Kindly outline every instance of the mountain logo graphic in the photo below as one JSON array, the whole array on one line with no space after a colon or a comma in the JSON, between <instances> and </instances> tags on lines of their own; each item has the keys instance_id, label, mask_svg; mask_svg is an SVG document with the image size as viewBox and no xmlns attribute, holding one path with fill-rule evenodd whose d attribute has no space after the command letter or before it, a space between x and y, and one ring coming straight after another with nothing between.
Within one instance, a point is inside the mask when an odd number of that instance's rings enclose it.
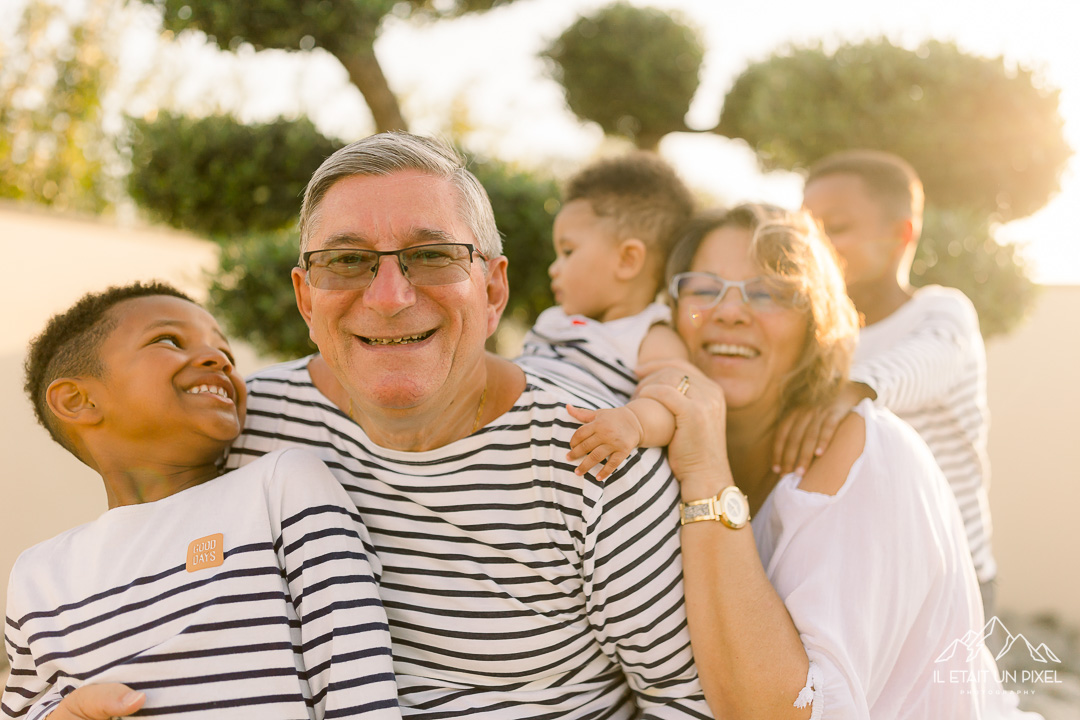
<instances>
[{"instance_id":1,"label":"mountain logo graphic","mask_svg":"<svg viewBox=\"0 0 1080 720\"><path fill-rule=\"evenodd\" d=\"M1001 649L994 655L995 661L999 660L1016 646L1025 647L1033 660L1040 663L1061 662L1044 642L1035 647L1022 633L1012 634L998 617L994 615L980 633L971 630L961 638L953 640L938 657L934 662L939 663L951 660L961 647L967 655L966 659L968 663L974 659L984 644L993 651L988 641L1001 642Z\"/></svg>"}]
</instances>

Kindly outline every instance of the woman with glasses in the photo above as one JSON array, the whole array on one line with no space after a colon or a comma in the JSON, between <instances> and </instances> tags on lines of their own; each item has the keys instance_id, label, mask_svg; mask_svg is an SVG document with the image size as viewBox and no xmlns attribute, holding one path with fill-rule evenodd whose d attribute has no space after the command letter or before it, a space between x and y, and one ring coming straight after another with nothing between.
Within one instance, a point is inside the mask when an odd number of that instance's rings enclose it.
<instances>
[{"instance_id":1,"label":"woman with glasses","mask_svg":"<svg viewBox=\"0 0 1080 720\"><path fill-rule=\"evenodd\" d=\"M978 588L955 501L930 452L914 431L889 413L864 402L841 423L833 442L804 474L779 477L770 460L778 420L791 405L828 402L847 373L858 322L830 247L805 217L762 205L746 205L696 221L668 260L676 328L689 347L692 365L669 363L645 368L639 395L661 401L675 416L677 429L669 447L669 461L681 484L682 543L686 599L693 649L707 698L717 718L962 718L1020 716L1014 696L1002 694L993 659L983 643L983 619Z\"/></svg>"}]
</instances>

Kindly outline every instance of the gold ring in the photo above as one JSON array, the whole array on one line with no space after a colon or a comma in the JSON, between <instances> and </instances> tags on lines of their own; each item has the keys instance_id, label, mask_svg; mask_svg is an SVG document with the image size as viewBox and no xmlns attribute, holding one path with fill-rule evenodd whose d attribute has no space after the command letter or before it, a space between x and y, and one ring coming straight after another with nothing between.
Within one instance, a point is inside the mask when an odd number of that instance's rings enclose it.
<instances>
[{"instance_id":1,"label":"gold ring","mask_svg":"<svg viewBox=\"0 0 1080 720\"><path fill-rule=\"evenodd\" d=\"M679 393L686 396L688 390L690 386L690 380L688 376L683 376L676 388Z\"/></svg>"}]
</instances>

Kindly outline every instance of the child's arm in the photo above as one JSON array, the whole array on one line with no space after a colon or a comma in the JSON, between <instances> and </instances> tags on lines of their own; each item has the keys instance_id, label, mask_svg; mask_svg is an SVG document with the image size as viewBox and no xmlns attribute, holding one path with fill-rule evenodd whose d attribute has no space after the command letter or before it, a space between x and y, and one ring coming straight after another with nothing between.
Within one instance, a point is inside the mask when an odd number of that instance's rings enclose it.
<instances>
[{"instance_id":1,"label":"child's arm","mask_svg":"<svg viewBox=\"0 0 1080 720\"><path fill-rule=\"evenodd\" d=\"M985 352L980 334L977 314L968 300L957 291L953 295L935 296L933 309L924 313L919 323L887 351L853 365L850 379L866 384L876 393L875 404L898 414L920 411L930 405L947 402L948 396L958 385L974 378L985 363Z\"/></svg>"},{"instance_id":2,"label":"child's arm","mask_svg":"<svg viewBox=\"0 0 1080 720\"><path fill-rule=\"evenodd\" d=\"M592 410L567 406L568 412L576 419L584 423L571 438L571 449L566 459L581 461L575 472L582 476L600 462L607 460L596 476L598 480L605 480L637 447L662 447L668 445L675 431L674 417L660 402L645 398L635 398L623 407Z\"/></svg>"},{"instance_id":3,"label":"child's arm","mask_svg":"<svg viewBox=\"0 0 1080 720\"><path fill-rule=\"evenodd\" d=\"M118 683L102 683L81 686L64 695L55 685L47 695L43 695L25 715L25 720L111 720L132 715L142 707L146 699L145 693L133 691L125 685Z\"/></svg>"},{"instance_id":4,"label":"child's arm","mask_svg":"<svg viewBox=\"0 0 1080 720\"><path fill-rule=\"evenodd\" d=\"M595 411L568 406L568 410L575 419L585 423L572 437L568 460L582 459L575 473L582 475L599 463L607 459L597 476L599 480L606 479L629 455L632 450L639 447L662 447L668 445L675 431L674 417L662 404L648 398L635 398L622 408L602 409ZM651 326L641 343L638 358L639 364L665 360L688 360L688 351L682 339L672 327L661 322Z\"/></svg>"},{"instance_id":5,"label":"child's arm","mask_svg":"<svg viewBox=\"0 0 1080 720\"><path fill-rule=\"evenodd\" d=\"M323 463L310 454L296 450L284 453L278 461L271 487L271 519L282 534L274 545L288 585L290 599L300 622L301 648L316 720L332 717L357 716L374 720L400 720L388 624L363 538L367 535L347 494Z\"/></svg>"},{"instance_id":6,"label":"child's arm","mask_svg":"<svg viewBox=\"0 0 1080 720\"><path fill-rule=\"evenodd\" d=\"M0 703L0 717L20 717L26 720L107 720L116 717L125 717L137 711L145 702L146 694L133 692L127 687L116 682L80 687L65 695L61 688L38 673L30 645L16 619L24 614L16 608L16 593L12 590L17 582L14 570L8 594L8 613L4 633L5 648L11 667Z\"/></svg>"},{"instance_id":7,"label":"child's arm","mask_svg":"<svg viewBox=\"0 0 1080 720\"><path fill-rule=\"evenodd\" d=\"M12 611L12 592L9 586L8 616L5 625L4 636L5 650L11 666L6 686L0 699L0 712L5 717L34 717L27 712L37 703L36 718L43 718L54 709L60 698L56 694L45 704L39 703L53 687L46 680L38 676L35 663L29 647L17 622L12 616L17 614ZM11 586L15 585L14 573Z\"/></svg>"}]
</instances>

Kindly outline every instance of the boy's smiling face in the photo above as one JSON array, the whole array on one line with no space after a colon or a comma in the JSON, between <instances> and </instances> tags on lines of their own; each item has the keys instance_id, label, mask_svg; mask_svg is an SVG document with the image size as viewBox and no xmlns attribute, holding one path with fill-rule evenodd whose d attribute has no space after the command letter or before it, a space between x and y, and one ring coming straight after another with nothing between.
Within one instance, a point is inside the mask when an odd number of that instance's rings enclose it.
<instances>
[{"instance_id":1,"label":"boy's smiling face","mask_svg":"<svg viewBox=\"0 0 1080 720\"><path fill-rule=\"evenodd\" d=\"M108 442L117 446L117 450L147 448L153 460L190 466L219 456L242 430L247 394L242 377L237 373L229 344L213 317L201 307L179 298L161 295L124 300L109 311L113 327L99 349L103 377L89 381L90 396L102 414L101 429L109 433Z\"/></svg>"}]
</instances>

